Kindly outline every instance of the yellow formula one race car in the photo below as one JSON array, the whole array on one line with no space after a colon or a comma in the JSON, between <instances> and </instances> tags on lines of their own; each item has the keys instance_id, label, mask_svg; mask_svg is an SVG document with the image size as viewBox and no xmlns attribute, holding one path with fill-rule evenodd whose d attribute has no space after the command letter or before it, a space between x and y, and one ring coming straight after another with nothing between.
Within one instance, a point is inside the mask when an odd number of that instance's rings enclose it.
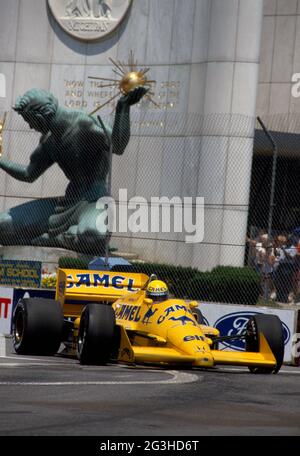
<instances>
[{"instance_id":1,"label":"yellow formula one race car","mask_svg":"<svg viewBox=\"0 0 300 456\"><path fill-rule=\"evenodd\" d=\"M64 343L64 353L77 356L82 364L104 364L110 361L115 361L132 364L139 363L157 365L208 368L218 365L230 365L247 366L252 373L277 373L282 365L284 353L283 328L280 319L274 315L257 314L249 320L245 333L238 336L222 336L217 329L206 325L196 302L170 298L165 283L143 274L114 272L110 271L84 271L59 269L56 293L56 300L36 298L23 298L16 305L13 315L13 340L15 351L20 354L54 355ZM246 352L218 350L218 343L233 338L243 338L246 342Z\"/></svg>"}]
</instances>

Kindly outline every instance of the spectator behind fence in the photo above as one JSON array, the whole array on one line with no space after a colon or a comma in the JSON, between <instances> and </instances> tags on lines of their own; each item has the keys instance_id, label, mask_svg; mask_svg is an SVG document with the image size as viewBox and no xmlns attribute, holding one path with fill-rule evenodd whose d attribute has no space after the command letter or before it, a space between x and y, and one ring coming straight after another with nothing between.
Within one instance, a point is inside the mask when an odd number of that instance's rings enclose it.
<instances>
[{"instance_id":1,"label":"spectator behind fence","mask_svg":"<svg viewBox=\"0 0 300 456\"><path fill-rule=\"evenodd\" d=\"M258 273L261 273L262 264L263 258L263 256L268 239L268 234L264 232L266 231L261 230L256 238L254 239L247 237L246 240L249 246L250 265L253 266Z\"/></svg>"},{"instance_id":2,"label":"spectator behind fence","mask_svg":"<svg viewBox=\"0 0 300 456\"><path fill-rule=\"evenodd\" d=\"M273 276L273 270L275 259L275 255L272 242L271 244L268 234L264 231L260 231L260 232L256 239L246 238L249 246L250 265L254 267L256 271L260 274L261 282L261 294L265 300L269 299L272 291L274 291Z\"/></svg>"},{"instance_id":3,"label":"spectator behind fence","mask_svg":"<svg viewBox=\"0 0 300 456\"><path fill-rule=\"evenodd\" d=\"M297 251L296 247L290 238L289 241L285 235L279 235L276 240L275 254L274 273L274 282L276 290L276 300L280 302L287 303L289 299L289 295L293 288L293 283L296 270L296 263L295 259Z\"/></svg>"},{"instance_id":4,"label":"spectator behind fence","mask_svg":"<svg viewBox=\"0 0 300 456\"><path fill-rule=\"evenodd\" d=\"M260 271L261 279L261 284L263 299L268 300L274 287L273 282L273 275L275 259L275 254L273 244L269 242L269 238L267 234L262 236L262 246L257 249L257 263Z\"/></svg>"}]
</instances>

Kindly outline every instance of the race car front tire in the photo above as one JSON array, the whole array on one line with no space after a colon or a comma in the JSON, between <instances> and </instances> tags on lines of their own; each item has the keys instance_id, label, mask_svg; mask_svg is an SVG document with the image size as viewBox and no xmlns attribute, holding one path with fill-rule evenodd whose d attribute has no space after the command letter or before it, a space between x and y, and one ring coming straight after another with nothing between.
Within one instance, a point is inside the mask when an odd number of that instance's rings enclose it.
<instances>
[{"instance_id":1,"label":"race car front tire","mask_svg":"<svg viewBox=\"0 0 300 456\"><path fill-rule=\"evenodd\" d=\"M13 314L12 325L13 345L17 354L28 355L54 355L58 350L62 339L63 321L63 315L60 303L56 300L37 298L25 298L20 300L17 304Z\"/></svg>"},{"instance_id":2,"label":"race car front tire","mask_svg":"<svg viewBox=\"0 0 300 456\"><path fill-rule=\"evenodd\" d=\"M83 310L81 315L78 338L78 347L77 351L79 360L81 364L90 365L105 365L109 360L113 351L115 328L115 314L113 308L109 305L93 303L89 303Z\"/></svg>"},{"instance_id":3,"label":"race car front tire","mask_svg":"<svg viewBox=\"0 0 300 456\"><path fill-rule=\"evenodd\" d=\"M255 352L260 352L259 339L259 334L263 333L271 349L276 360L276 366L274 367L249 366L250 373L265 374L278 373L282 365L284 356L284 340L282 323L278 316L274 315L258 314L249 319L246 330L246 351Z\"/></svg>"}]
</instances>

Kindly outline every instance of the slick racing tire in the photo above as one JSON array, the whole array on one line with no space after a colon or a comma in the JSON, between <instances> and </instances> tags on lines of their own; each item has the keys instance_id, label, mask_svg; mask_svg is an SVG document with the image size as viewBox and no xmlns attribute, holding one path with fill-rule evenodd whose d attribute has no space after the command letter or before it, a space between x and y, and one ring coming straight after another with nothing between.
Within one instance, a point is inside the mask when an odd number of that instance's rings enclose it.
<instances>
[{"instance_id":1,"label":"slick racing tire","mask_svg":"<svg viewBox=\"0 0 300 456\"><path fill-rule=\"evenodd\" d=\"M113 351L115 328L115 314L113 308L109 305L91 303L84 308L81 315L78 338L78 358L81 364L92 365L105 365L109 360Z\"/></svg>"},{"instance_id":2,"label":"slick racing tire","mask_svg":"<svg viewBox=\"0 0 300 456\"><path fill-rule=\"evenodd\" d=\"M54 300L38 298L24 298L19 301L14 311L12 323L13 346L17 354L28 355L54 355L58 350L61 342L63 326L63 315L60 303Z\"/></svg>"},{"instance_id":3,"label":"slick racing tire","mask_svg":"<svg viewBox=\"0 0 300 456\"><path fill-rule=\"evenodd\" d=\"M263 333L271 349L276 360L276 366L271 368L258 366L249 366L250 372L254 373L263 374L278 373L282 365L284 356L284 341L282 324L280 319L275 315L258 314L249 319L246 330L246 351L255 352L260 352L259 339L259 333Z\"/></svg>"}]
</instances>

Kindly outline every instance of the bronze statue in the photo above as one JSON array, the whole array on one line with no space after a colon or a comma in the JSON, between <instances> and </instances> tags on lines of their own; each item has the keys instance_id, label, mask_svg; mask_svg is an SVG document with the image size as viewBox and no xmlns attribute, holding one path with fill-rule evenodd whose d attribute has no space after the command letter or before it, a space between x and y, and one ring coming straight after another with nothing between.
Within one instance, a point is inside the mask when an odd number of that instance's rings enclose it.
<instances>
[{"instance_id":1,"label":"bronze statue","mask_svg":"<svg viewBox=\"0 0 300 456\"><path fill-rule=\"evenodd\" d=\"M96 204L99 198L108 195L106 181L109 165L109 147L108 140L99 120L80 111L68 110L59 106L57 100L51 93L37 89L31 89L18 99L14 108L32 128L42 133L38 147L31 153L29 165L25 166L17 164L5 158L0 157L0 168L14 178L28 183L33 182L56 162L70 181L63 197L39 199L25 203L0 214L0 245L37 245L67 248L79 252L96 255L103 254L107 232L106 225L101 231L96 221L99 214ZM117 104L113 129L106 129L111 139L113 154L122 155L130 139L130 107L140 101L147 91L145 87L138 87L121 97Z\"/></svg>"}]
</instances>

